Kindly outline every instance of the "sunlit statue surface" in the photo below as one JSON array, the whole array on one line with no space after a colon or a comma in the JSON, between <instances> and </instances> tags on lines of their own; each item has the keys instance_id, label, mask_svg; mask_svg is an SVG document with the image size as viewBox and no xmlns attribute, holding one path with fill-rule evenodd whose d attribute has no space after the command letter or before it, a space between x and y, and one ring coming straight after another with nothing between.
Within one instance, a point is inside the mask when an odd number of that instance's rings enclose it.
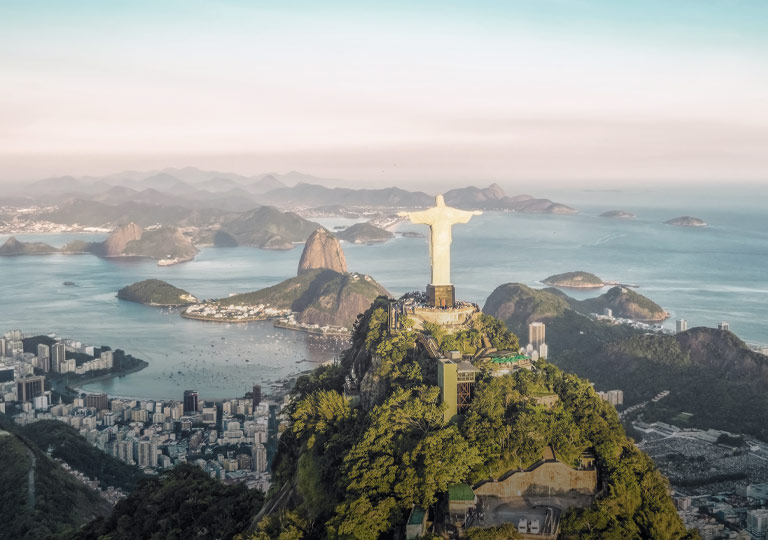
<instances>
[{"instance_id":1,"label":"sunlit statue surface","mask_svg":"<svg viewBox=\"0 0 768 540\"><path fill-rule=\"evenodd\" d=\"M434 289L451 287L450 270L450 247L452 240L452 225L470 222L472 215L481 215L482 211L466 211L446 206L443 195L436 195L436 206L423 211L415 212L401 212L397 215L404 217L408 217L412 223L430 225L430 238L431 286L430 295L435 305L446 305L446 303L434 299Z\"/></svg>"}]
</instances>

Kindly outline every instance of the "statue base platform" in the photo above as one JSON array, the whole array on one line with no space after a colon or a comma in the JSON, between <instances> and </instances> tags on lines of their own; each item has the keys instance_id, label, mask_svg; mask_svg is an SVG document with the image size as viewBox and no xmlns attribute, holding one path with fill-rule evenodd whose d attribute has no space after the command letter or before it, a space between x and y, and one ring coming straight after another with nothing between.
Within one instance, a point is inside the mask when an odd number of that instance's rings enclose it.
<instances>
[{"instance_id":1,"label":"statue base platform","mask_svg":"<svg viewBox=\"0 0 768 540\"><path fill-rule=\"evenodd\" d=\"M455 287L452 285L431 285L427 285L427 301L430 306L444 308L452 308L455 304Z\"/></svg>"},{"instance_id":2,"label":"statue base platform","mask_svg":"<svg viewBox=\"0 0 768 540\"><path fill-rule=\"evenodd\" d=\"M423 323L428 322L438 324L450 333L465 329L469 323L478 311L473 305L461 305L451 308L415 307L407 312L407 316L413 320L416 329L423 329Z\"/></svg>"}]
</instances>

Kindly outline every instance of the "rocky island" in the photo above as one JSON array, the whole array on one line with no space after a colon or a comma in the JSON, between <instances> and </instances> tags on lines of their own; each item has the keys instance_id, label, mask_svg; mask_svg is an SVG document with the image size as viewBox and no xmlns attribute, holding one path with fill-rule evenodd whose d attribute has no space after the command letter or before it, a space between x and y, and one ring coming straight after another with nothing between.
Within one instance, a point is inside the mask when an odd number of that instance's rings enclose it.
<instances>
[{"instance_id":1,"label":"rocky island","mask_svg":"<svg viewBox=\"0 0 768 540\"><path fill-rule=\"evenodd\" d=\"M591 273L583 271L574 271L550 276L542 281L544 284L556 287L571 288L600 288L606 285L599 277Z\"/></svg>"},{"instance_id":2,"label":"rocky island","mask_svg":"<svg viewBox=\"0 0 768 540\"><path fill-rule=\"evenodd\" d=\"M633 219L637 216L633 213L621 210L610 210L612 211L607 211L600 214L600 217L615 219Z\"/></svg>"},{"instance_id":3,"label":"rocky island","mask_svg":"<svg viewBox=\"0 0 768 540\"><path fill-rule=\"evenodd\" d=\"M708 226L706 222L698 218L690 216L682 216L664 222L665 224L677 226L690 227L703 227Z\"/></svg>"},{"instance_id":4,"label":"rocky island","mask_svg":"<svg viewBox=\"0 0 768 540\"><path fill-rule=\"evenodd\" d=\"M355 224L335 234L340 239L352 243L359 244L363 244L384 242L394 237L393 233L385 229L375 226L368 222Z\"/></svg>"},{"instance_id":5,"label":"rocky island","mask_svg":"<svg viewBox=\"0 0 768 540\"><path fill-rule=\"evenodd\" d=\"M149 279L124 287L118 291L117 296L119 299L143 304L151 306L179 306L193 304L199 301L187 291L178 288L164 281L156 279Z\"/></svg>"}]
</instances>

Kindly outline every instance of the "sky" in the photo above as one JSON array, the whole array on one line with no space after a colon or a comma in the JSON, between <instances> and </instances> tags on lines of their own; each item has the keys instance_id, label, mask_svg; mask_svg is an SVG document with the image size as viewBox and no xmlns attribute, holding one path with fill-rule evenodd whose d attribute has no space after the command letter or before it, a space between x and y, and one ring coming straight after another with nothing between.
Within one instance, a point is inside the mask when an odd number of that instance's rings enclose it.
<instances>
[{"instance_id":1,"label":"sky","mask_svg":"<svg viewBox=\"0 0 768 540\"><path fill-rule=\"evenodd\" d=\"M764 31L768 7L766 0L599 0L322 2L218 0L0 1L0 182L62 175L98 175L129 169L195 166L248 174L294 170L369 184L527 182L557 185L638 183L768 182L768 33Z\"/></svg>"}]
</instances>

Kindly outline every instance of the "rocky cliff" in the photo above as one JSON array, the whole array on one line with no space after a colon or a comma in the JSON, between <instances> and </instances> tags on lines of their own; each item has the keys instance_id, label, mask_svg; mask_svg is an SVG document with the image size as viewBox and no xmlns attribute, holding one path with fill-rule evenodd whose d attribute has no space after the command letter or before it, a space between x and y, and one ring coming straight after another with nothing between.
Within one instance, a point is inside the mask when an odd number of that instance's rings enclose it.
<instances>
[{"instance_id":1,"label":"rocky cliff","mask_svg":"<svg viewBox=\"0 0 768 540\"><path fill-rule=\"evenodd\" d=\"M197 250L192 243L180 230L170 227L161 227L161 228L144 232L139 239L128 242L122 251L122 255L151 258L163 261L173 261L178 262L190 260L197 254Z\"/></svg>"},{"instance_id":2,"label":"rocky cliff","mask_svg":"<svg viewBox=\"0 0 768 540\"><path fill-rule=\"evenodd\" d=\"M113 257L122 256L125 249L128 244L133 241L140 240L144 231L140 226L132 222L125 225L120 226L112 232L108 238L102 243L98 249L98 254L107 257Z\"/></svg>"},{"instance_id":3,"label":"rocky cliff","mask_svg":"<svg viewBox=\"0 0 768 540\"><path fill-rule=\"evenodd\" d=\"M347 270L346 260L338 240L328 231L323 228L319 228L312 233L307 240L299 262L298 270L298 274L311 270L320 269L328 269L340 273L345 273Z\"/></svg>"},{"instance_id":4,"label":"rocky cliff","mask_svg":"<svg viewBox=\"0 0 768 540\"><path fill-rule=\"evenodd\" d=\"M80 253L89 252L104 257L142 257L160 260L159 264L169 264L191 260L198 252L191 240L184 235L180 230L172 227L161 227L157 229L146 230L132 222L117 228L104 242L89 243L80 241L75 241L65 246L62 250L67 253Z\"/></svg>"}]
</instances>

